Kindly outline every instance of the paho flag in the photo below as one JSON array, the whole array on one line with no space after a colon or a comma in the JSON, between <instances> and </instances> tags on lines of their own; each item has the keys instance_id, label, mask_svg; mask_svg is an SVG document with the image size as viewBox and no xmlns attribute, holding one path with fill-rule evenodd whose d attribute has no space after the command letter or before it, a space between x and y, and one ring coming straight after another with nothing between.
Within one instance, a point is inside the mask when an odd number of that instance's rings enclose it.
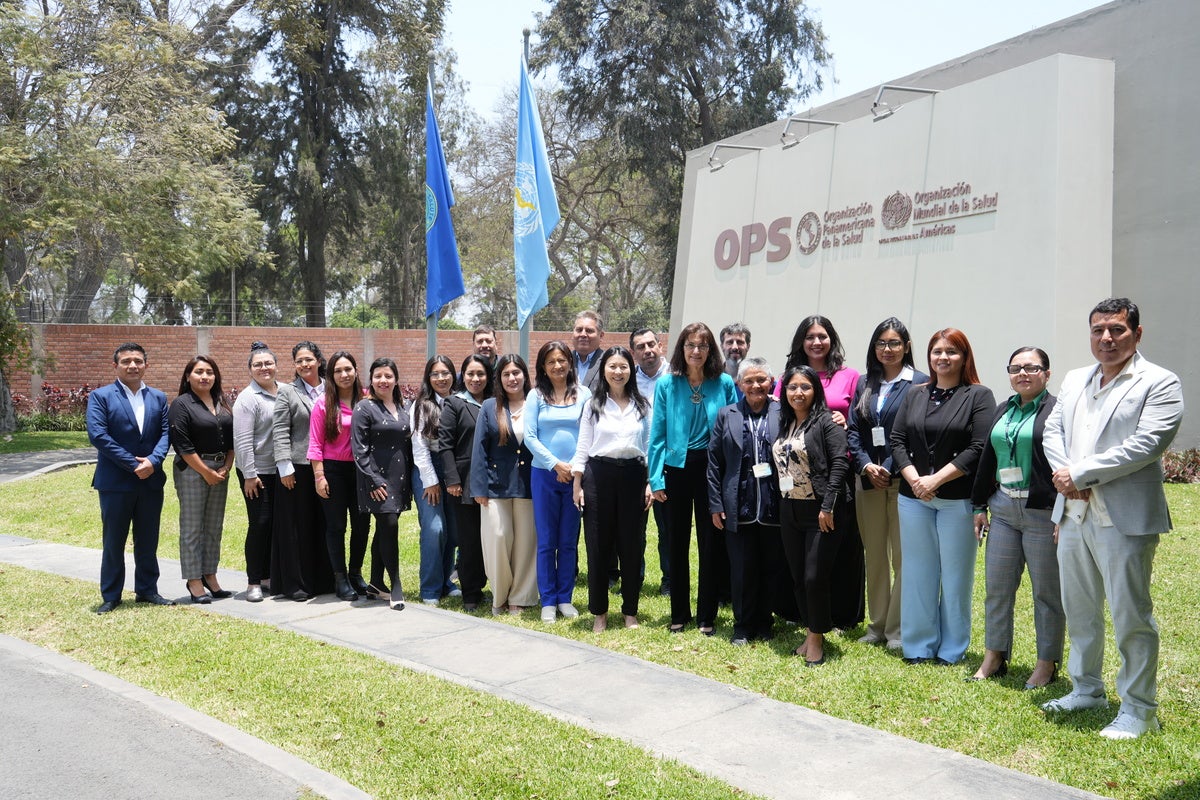
<instances>
[{"instance_id":1,"label":"paho flag","mask_svg":"<svg viewBox=\"0 0 1200 800\"><path fill-rule=\"evenodd\" d=\"M523 327L527 319L548 304L547 283L550 272L549 259L546 244L560 217L556 194L547 155L540 118L524 58L522 58L520 73L516 165L514 195L514 254L517 288L517 304L518 324Z\"/></svg>"},{"instance_id":2,"label":"paho flag","mask_svg":"<svg viewBox=\"0 0 1200 800\"><path fill-rule=\"evenodd\" d=\"M460 261L450 211L454 201L435 113L431 84L427 79L426 143L426 172L425 176L427 276L426 287L426 317L438 315L444 306L465 293Z\"/></svg>"}]
</instances>

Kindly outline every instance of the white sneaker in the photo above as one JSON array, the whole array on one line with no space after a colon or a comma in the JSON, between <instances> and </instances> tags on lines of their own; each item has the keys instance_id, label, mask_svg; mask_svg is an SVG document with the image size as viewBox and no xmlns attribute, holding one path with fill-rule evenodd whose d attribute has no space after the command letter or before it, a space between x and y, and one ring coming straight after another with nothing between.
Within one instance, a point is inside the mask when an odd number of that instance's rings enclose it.
<instances>
[{"instance_id":1,"label":"white sneaker","mask_svg":"<svg viewBox=\"0 0 1200 800\"><path fill-rule=\"evenodd\" d=\"M1066 712L1096 708L1107 708L1109 704L1104 696L1093 696L1073 691L1068 694L1059 698L1051 700L1041 705L1042 710L1050 712Z\"/></svg>"},{"instance_id":2,"label":"white sneaker","mask_svg":"<svg viewBox=\"0 0 1200 800\"><path fill-rule=\"evenodd\" d=\"M860 643L873 645L876 644L883 644L886 640L884 637L873 632L869 632L856 640Z\"/></svg>"},{"instance_id":3,"label":"white sneaker","mask_svg":"<svg viewBox=\"0 0 1200 800\"><path fill-rule=\"evenodd\" d=\"M556 610L554 606L543 606L541 610L541 621L544 623L554 623L556 620Z\"/></svg>"},{"instance_id":4,"label":"white sneaker","mask_svg":"<svg viewBox=\"0 0 1200 800\"><path fill-rule=\"evenodd\" d=\"M439 600L435 599L427 598L423 598L422 601L423 604L431 606L439 606Z\"/></svg>"},{"instance_id":5,"label":"white sneaker","mask_svg":"<svg viewBox=\"0 0 1200 800\"><path fill-rule=\"evenodd\" d=\"M895 639L891 640L888 640L886 645L887 649L892 650L902 650L903 644L900 639Z\"/></svg>"},{"instance_id":6,"label":"white sneaker","mask_svg":"<svg viewBox=\"0 0 1200 800\"><path fill-rule=\"evenodd\" d=\"M462 597L462 592L460 588L454 587L448 594L449 597Z\"/></svg>"},{"instance_id":7,"label":"white sneaker","mask_svg":"<svg viewBox=\"0 0 1200 800\"><path fill-rule=\"evenodd\" d=\"M557 606L558 611L564 618L569 619L577 618L579 614L578 610L570 603L562 603Z\"/></svg>"},{"instance_id":8,"label":"white sneaker","mask_svg":"<svg viewBox=\"0 0 1200 800\"><path fill-rule=\"evenodd\" d=\"M1140 719L1122 710L1110 724L1100 731L1100 736L1113 740L1124 740L1135 739L1146 733L1160 730L1160 725L1155 715L1147 719Z\"/></svg>"}]
</instances>

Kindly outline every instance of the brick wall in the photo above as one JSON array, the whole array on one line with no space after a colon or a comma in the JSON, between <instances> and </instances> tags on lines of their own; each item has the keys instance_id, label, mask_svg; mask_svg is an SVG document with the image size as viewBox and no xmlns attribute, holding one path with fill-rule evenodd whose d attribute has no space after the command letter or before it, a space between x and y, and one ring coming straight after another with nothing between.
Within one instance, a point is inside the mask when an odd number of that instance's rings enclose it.
<instances>
[{"instance_id":1,"label":"brick wall","mask_svg":"<svg viewBox=\"0 0 1200 800\"><path fill-rule=\"evenodd\" d=\"M272 347L281 364L279 378L290 379L291 347L300 340L315 341L327 357L340 348L353 353L363 371L375 357L387 356L396 360L401 372L401 384L419 385L424 370L427 331L413 330L152 326L36 324L33 328L35 353L51 358L41 374L17 373L12 377L12 391L27 394L38 391L43 380L64 388L106 384L115 379L111 356L118 345L131 340L146 348L148 361L147 383L174 397L186 364L196 353L210 355L221 369L223 386L227 389L244 387L249 380L248 364L250 344L258 339ZM438 349L457 364L472 351L472 331L438 331ZM568 333L535 331L530 336L531 360L543 343L559 337L570 344ZM500 331L498 352L516 352L519 346L519 331ZM604 339L607 344L626 343L629 335L610 331Z\"/></svg>"}]
</instances>

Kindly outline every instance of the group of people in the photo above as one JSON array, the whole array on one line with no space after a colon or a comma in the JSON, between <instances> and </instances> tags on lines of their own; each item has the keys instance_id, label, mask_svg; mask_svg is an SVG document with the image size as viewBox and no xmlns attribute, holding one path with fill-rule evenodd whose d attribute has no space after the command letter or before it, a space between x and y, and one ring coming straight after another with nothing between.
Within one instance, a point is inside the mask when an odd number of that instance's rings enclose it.
<instances>
[{"instance_id":1,"label":"group of people","mask_svg":"<svg viewBox=\"0 0 1200 800\"><path fill-rule=\"evenodd\" d=\"M474 352L457 365L441 354L427 361L417 399L405 404L395 361L377 358L362 381L353 355L341 350L326 360L312 341L293 347L294 381L280 384L272 350L255 342L248 364L252 381L230 407L215 361L200 355L187 364L174 402L144 385L145 350L132 343L115 351L116 383L91 394L88 430L101 455L95 476L104 522L101 613L120 604L124 542L133 523L137 601L171 605L157 592L157 526L168 446L175 449L174 479L180 503L180 562L192 603L228 597L216 576L229 470L234 463L247 507L247 601L275 592L299 601L332 590L339 598L374 597L402 610L397 517L416 502L420 529L420 599L429 605L460 594L465 610L477 610L490 584L492 614L519 614L536 605L544 622L580 616L573 603L583 525L588 609L596 632L607 628L610 590L619 583L623 625L636 628L645 567L646 524L651 509L658 528L661 592L670 595L669 631L714 635L720 604L732 604L734 646L771 638L776 619L802 625L808 633L795 652L811 668L826 663L825 635L867 622L861 641L900 650L908 664L957 665L970 645L975 552L986 541L985 657L970 681L1006 676L1012 643L1014 599L1026 564L1033 589L1037 653L1026 689L1054 682L1070 632L1073 691L1044 707L1061 712L1106 705L1102 677L1105 599L1110 604L1123 667L1117 678L1122 710L1103 735L1128 739L1156 728L1157 631L1150 608L1149 579L1157 535L1170 529L1159 460L1179 428L1183 404L1177 377L1137 353L1141 332L1137 305L1118 297L1098 304L1089 317L1094 365L1070 373L1058 398L1049 393L1050 358L1040 347L1018 346L1007 363L1013 394L999 403L981 379L965 333L948 327L931 334L925 353L929 374L917 370L909 330L893 316L874 327L861 373L849 365L833 321L819 314L800 321L779 376L764 358L749 355L751 331L738 322L715 333L702 321L686 325L665 358L656 332L641 328L623 345L603 347L603 321L590 310L576 317L572 344L550 340L537 351L533 370L516 354L497 355L494 329L477 329ZM690 549L693 527L698 554L694 607ZM372 517L370 581L362 576Z\"/></svg>"}]
</instances>

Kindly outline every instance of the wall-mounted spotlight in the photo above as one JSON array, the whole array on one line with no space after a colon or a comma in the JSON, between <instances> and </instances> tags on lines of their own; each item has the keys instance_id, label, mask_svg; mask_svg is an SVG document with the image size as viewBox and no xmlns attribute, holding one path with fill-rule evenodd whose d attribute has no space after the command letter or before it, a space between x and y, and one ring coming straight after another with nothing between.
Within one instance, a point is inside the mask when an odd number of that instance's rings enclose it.
<instances>
[{"instance_id":1,"label":"wall-mounted spotlight","mask_svg":"<svg viewBox=\"0 0 1200 800\"><path fill-rule=\"evenodd\" d=\"M888 90L927 94L938 94L940 90L915 87L910 87L884 84L880 86L871 107L871 112L873 116L873 121L877 122L891 116L900 106L892 106L882 101L883 93Z\"/></svg>"},{"instance_id":2,"label":"wall-mounted spotlight","mask_svg":"<svg viewBox=\"0 0 1200 800\"><path fill-rule=\"evenodd\" d=\"M841 124L840 122L793 116L786 121L780 136L783 150L794 146L807 137L809 133L799 138L795 133L791 133L789 129L793 123L802 123L812 125L837 126Z\"/></svg>"},{"instance_id":3,"label":"wall-mounted spotlight","mask_svg":"<svg viewBox=\"0 0 1200 800\"><path fill-rule=\"evenodd\" d=\"M712 172L719 171L726 163L715 155L720 148L753 151L760 151L765 148L759 146L739 145L735 144L715 143L710 151L707 163Z\"/></svg>"}]
</instances>

